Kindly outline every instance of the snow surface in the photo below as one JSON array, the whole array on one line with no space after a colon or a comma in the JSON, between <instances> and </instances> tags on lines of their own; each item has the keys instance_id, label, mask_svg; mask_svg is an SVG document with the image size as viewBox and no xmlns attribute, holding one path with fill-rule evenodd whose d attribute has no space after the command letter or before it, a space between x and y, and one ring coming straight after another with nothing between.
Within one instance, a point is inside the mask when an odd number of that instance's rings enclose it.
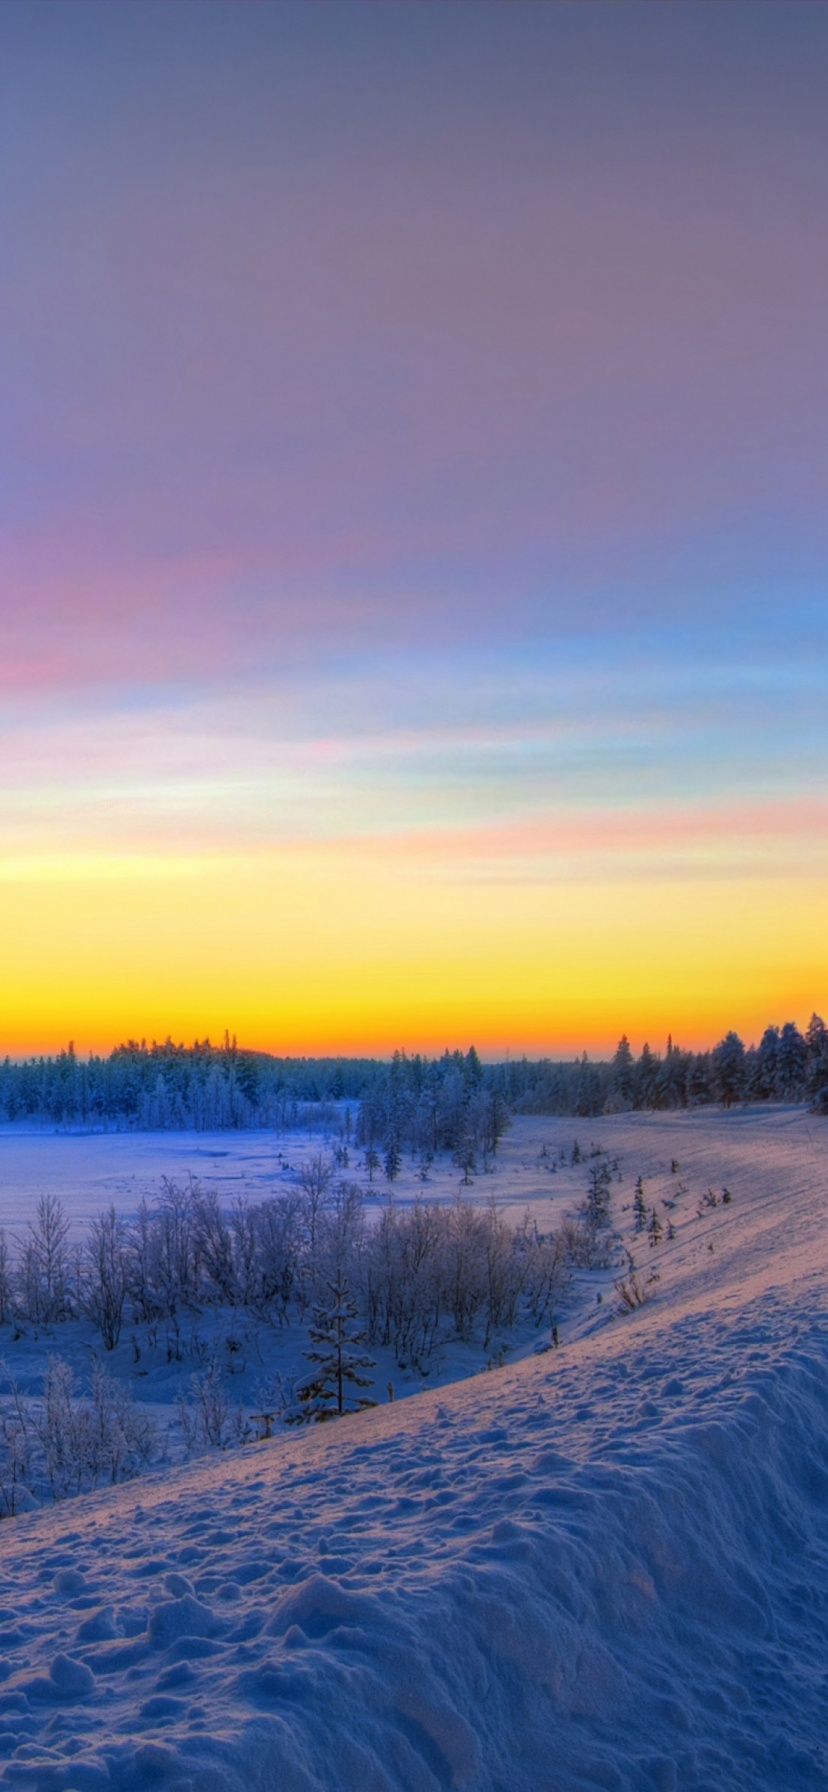
<instances>
[{"instance_id":1,"label":"snow surface","mask_svg":"<svg viewBox=\"0 0 828 1792\"><path fill-rule=\"evenodd\" d=\"M90 1217L112 1204L120 1215L134 1214L143 1196L158 1194L164 1176L183 1184L192 1175L209 1188L215 1188L226 1203L242 1193L256 1201L279 1190L305 1158L327 1148L325 1137L294 1132L280 1133L269 1130L242 1132L82 1132L8 1124L0 1126L0 1224L13 1230L24 1228L41 1195L58 1193L77 1237L87 1227Z\"/></svg>"},{"instance_id":2,"label":"snow surface","mask_svg":"<svg viewBox=\"0 0 828 1792\"><path fill-rule=\"evenodd\" d=\"M523 1122L509 1145L541 1202L560 1199L540 1145L593 1137L620 1155L625 1181L613 1189L614 1216L645 1277L658 1268L647 1305L621 1317L612 1272L594 1277L558 1349L413 1398L7 1522L0 1526L0 1782L47 1792L148 1789L361 1792L567 1792L596 1787L627 1792L732 1792L828 1787L828 1234L828 1127L798 1110ZM677 1231L652 1251L632 1234L633 1177Z\"/></svg>"}]
</instances>

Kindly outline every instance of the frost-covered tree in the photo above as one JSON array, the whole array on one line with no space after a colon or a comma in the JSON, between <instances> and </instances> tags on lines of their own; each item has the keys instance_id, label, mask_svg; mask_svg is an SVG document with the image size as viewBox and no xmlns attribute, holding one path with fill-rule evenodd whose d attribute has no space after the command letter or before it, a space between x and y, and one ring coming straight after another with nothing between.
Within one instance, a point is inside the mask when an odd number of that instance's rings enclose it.
<instances>
[{"instance_id":1,"label":"frost-covered tree","mask_svg":"<svg viewBox=\"0 0 828 1792\"><path fill-rule=\"evenodd\" d=\"M584 1224L591 1239L595 1245L601 1234L606 1233L611 1224L610 1203L611 1173L609 1163L605 1160L591 1166L589 1172L588 1194L583 1212Z\"/></svg>"},{"instance_id":2,"label":"frost-covered tree","mask_svg":"<svg viewBox=\"0 0 828 1792\"><path fill-rule=\"evenodd\" d=\"M772 1100L777 1091L777 1078L779 1047L779 1029L773 1025L766 1028L755 1054L751 1093L761 1100Z\"/></svg>"},{"instance_id":3,"label":"frost-covered tree","mask_svg":"<svg viewBox=\"0 0 828 1792\"><path fill-rule=\"evenodd\" d=\"M66 1317L71 1308L70 1293L70 1259L68 1245L69 1222L59 1198L50 1192L38 1199L35 1222L30 1223L22 1249L19 1278L22 1307L29 1319L49 1325Z\"/></svg>"},{"instance_id":4,"label":"frost-covered tree","mask_svg":"<svg viewBox=\"0 0 828 1792\"><path fill-rule=\"evenodd\" d=\"M591 1063L585 1052L578 1067L575 1085L573 1110L576 1115L585 1117L596 1116L603 1112L605 1101L605 1093L604 1082L597 1065Z\"/></svg>"},{"instance_id":5,"label":"frost-covered tree","mask_svg":"<svg viewBox=\"0 0 828 1792\"><path fill-rule=\"evenodd\" d=\"M234 1260L232 1229L215 1190L203 1190L196 1184L193 1203L193 1235L192 1246L195 1268L194 1280L199 1297L205 1301L233 1305L237 1297L236 1266Z\"/></svg>"},{"instance_id":6,"label":"frost-covered tree","mask_svg":"<svg viewBox=\"0 0 828 1792\"><path fill-rule=\"evenodd\" d=\"M134 1406L126 1389L98 1364L93 1365L90 1397L77 1397L71 1367L56 1356L48 1360L41 1401L35 1405L18 1402L18 1413L31 1436L33 1451L28 1474L46 1486L52 1498L58 1500L107 1483L111 1484L134 1477L149 1465L158 1445L153 1423Z\"/></svg>"},{"instance_id":7,"label":"frost-covered tree","mask_svg":"<svg viewBox=\"0 0 828 1792\"><path fill-rule=\"evenodd\" d=\"M311 1257L315 1254L317 1234L322 1216L327 1206L335 1171L334 1163L321 1153L317 1153L301 1166L298 1180L304 1199L304 1209Z\"/></svg>"},{"instance_id":8,"label":"frost-covered tree","mask_svg":"<svg viewBox=\"0 0 828 1792\"><path fill-rule=\"evenodd\" d=\"M651 1109L657 1105L659 1082L660 1062L647 1043L644 1043L635 1071L635 1083L634 1104L637 1109Z\"/></svg>"},{"instance_id":9,"label":"frost-covered tree","mask_svg":"<svg viewBox=\"0 0 828 1792\"><path fill-rule=\"evenodd\" d=\"M714 1093L724 1107L730 1107L742 1098L744 1083L745 1048L737 1033L730 1031L716 1047L711 1055L711 1064Z\"/></svg>"},{"instance_id":10,"label":"frost-covered tree","mask_svg":"<svg viewBox=\"0 0 828 1792\"><path fill-rule=\"evenodd\" d=\"M476 1169L477 1156L475 1140L471 1126L465 1125L460 1127L453 1155L454 1161L458 1168L463 1171L463 1184L468 1187L472 1178L472 1174Z\"/></svg>"},{"instance_id":11,"label":"frost-covered tree","mask_svg":"<svg viewBox=\"0 0 828 1792\"><path fill-rule=\"evenodd\" d=\"M245 1442L245 1428L241 1410L233 1408L224 1379L215 1360L190 1378L187 1400L179 1402L179 1418L188 1451L195 1452L208 1448L225 1449L231 1444Z\"/></svg>"},{"instance_id":12,"label":"frost-covered tree","mask_svg":"<svg viewBox=\"0 0 828 1792\"><path fill-rule=\"evenodd\" d=\"M242 1291L242 1298L261 1318L275 1315L281 1324L287 1323L291 1300L298 1297L304 1305L307 1276L306 1253L309 1239L308 1210L299 1195L270 1197L251 1210L238 1202L232 1217L236 1281Z\"/></svg>"},{"instance_id":13,"label":"frost-covered tree","mask_svg":"<svg viewBox=\"0 0 828 1792\"><path fill-rule=\"evenodd\" d=\"M815 1110L821 1113L828 1113L828 1028L820 1016L814 1013L811 1018L805 1036L807 1052L807 1094Z\"/></svg>"},{"instance_id":14,"label":"frost-covered tree","mask_svg":"<svg viewBox=\"0 0 828 1792\"><path fill-rule=\"evenodd\" d=\"M571 1280L571 1266L565 1240L561 1234L541 1235L535 1225L527 1219L517 1241L523 1257L521 1283L532 1319L536 1325L553 1321L559 1303Z\"/></svg>"},{"instance_id":15,"label":"frost-covered tree","mask_svg":"<svg viewBox=\"0 0 828 1792\"><path fill-rule=\"evenodd\" d=\"M121 1332L128 1282L127 1251L127 1229L112 1206L92 1219L84 1249L83 1303L87 1312L99 1329L105 1349L110 1352L117 1346Z\"/></svg>"},{"instance_id":16,"label":"frost-covered tree","mask_svg":"<svg viewBox=\"0 0 828 1792\"><path fill-rule=\"evenodd\" d=\"M612 1089L619 1108L625 1110L631 1107L633 1102L635 1082L634 1075L634 1060L627 1036L623 1034L612 1060Z\"/></svg>"},{"instance_id":17,"label":"frost-covered tree","mask_svg":"<svg viewBox=\"0 0 828 1792\"><path fill-rule=\"evenodd\" d=\"M806 1041L794 1022L787 1022L782 1028L779 1039L777 1070L778 1093L786 1100L800 1100L804 1092L807 1055Z\"/></svg>"},{"instance_id":18,"label":"frost-covered tree","mask_svg":"<svg viewBox=\"0 0 828 1792\"><path fill-rule=\"evenodd\" d=\"M485 1325L483 1348L488 1348L493 1333L515 1326L518 1304L525 1282L526 1263L523 1253L516 1250L514 1233L505 1226L492 1199L483 1218L482 1243L486 1281Z\"/></svg>"}]
</instances>

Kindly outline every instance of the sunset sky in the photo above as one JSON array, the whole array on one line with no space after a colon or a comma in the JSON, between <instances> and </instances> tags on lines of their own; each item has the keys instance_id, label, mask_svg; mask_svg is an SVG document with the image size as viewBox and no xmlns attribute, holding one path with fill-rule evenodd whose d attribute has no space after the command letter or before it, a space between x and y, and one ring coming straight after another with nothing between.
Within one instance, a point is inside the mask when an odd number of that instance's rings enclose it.
<instances>
[{"instance_id":1,"label":"sunset sky","mask_svg":"<svg viewBox=\"0 0 828 1792\"><path fill-rule=\"evenodd\" d=\"M22 0L0 6L0 1052L107 1049L126 1036L222 1037L285 1053L476 1045L486 1055L612 1050L618 1038L700 1045L828 1008L828 7L780 4L531 4L526 0Z\"/></svg>"}]
</instances>

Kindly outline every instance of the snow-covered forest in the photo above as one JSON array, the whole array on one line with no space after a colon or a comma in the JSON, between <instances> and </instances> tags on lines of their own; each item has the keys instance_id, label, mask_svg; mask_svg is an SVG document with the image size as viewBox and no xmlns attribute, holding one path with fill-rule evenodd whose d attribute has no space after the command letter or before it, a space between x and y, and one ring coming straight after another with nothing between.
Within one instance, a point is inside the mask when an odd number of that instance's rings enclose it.
<instances>
[{"instance_id":1,"label":"snow-covered forest","mask_svg":"<svg viewBox=\"0 0 828 1792\"><path fill-rule=\"evenodd\" d=\"M808 1101L822 1111L828 1110L828 1028L815 1012L803 1034L794 1021L767 1027L758 1045L746 1046L733 1030L709 1051L687 1051L669 1041L662 1056L645 1044L636 1059L625 1035L610 1061L592 1061L585 1055L571 1062L522 1059L483 1065L474 1047L433 1059L397 1052L390 1061L345 1058L291 1059L243 1049L227 1034L222 1045L126 1042L107 1056L80 1057L72 1045L57 1055L0 1063L0 1119L53 1125L205 1130L323 1125L335 1117L335 1104L345 1100L360 1108L363 1133L385 1149L414 1142L424 1148L455 1147L463 1134L500 1128L502 1110L590 1117L605 1113L764 1101Z\"/></svg>"}]
</instances>

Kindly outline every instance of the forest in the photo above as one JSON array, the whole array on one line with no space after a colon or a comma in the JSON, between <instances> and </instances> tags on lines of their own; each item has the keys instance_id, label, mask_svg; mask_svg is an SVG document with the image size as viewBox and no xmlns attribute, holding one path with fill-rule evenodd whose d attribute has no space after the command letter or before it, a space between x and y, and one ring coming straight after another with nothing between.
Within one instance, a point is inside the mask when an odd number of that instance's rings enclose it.
<instances>
[{"instance_id":1,"label":"forest","mask_svg":"<svg viewBox=\"0 0 828 1792\"><path fill-rule=\"evenodd\" d=\"M56 1055L0 1062L0 1118L6 1122L25 1121L42 1126L147 1130L329 1127L332 1133L354 1122L357 1139L378 1167L404 1150L428 1152L469 1150L484 1158L493 1151L511 1113L588 1116L605 1113L777 1101L806 1102L819 1112L828 1113L828 1028L816 1012L803 1034L793 1021L767 1027L758 1045L747 1046L733 1030L708 1052L684 1050L670 1039L662 1055L645 1044L637 1058L624 1035L610 1060L592 1060L585 1054L571 1062L523 1057L484 1065L474 1047L433 1058L399 1051L388 1061L366 1058L289 1058L243 1049L227 1034L222 1044L127 1041L107 1055L77 1055L72 1044Z\"/></svg>"}]
</instances>

